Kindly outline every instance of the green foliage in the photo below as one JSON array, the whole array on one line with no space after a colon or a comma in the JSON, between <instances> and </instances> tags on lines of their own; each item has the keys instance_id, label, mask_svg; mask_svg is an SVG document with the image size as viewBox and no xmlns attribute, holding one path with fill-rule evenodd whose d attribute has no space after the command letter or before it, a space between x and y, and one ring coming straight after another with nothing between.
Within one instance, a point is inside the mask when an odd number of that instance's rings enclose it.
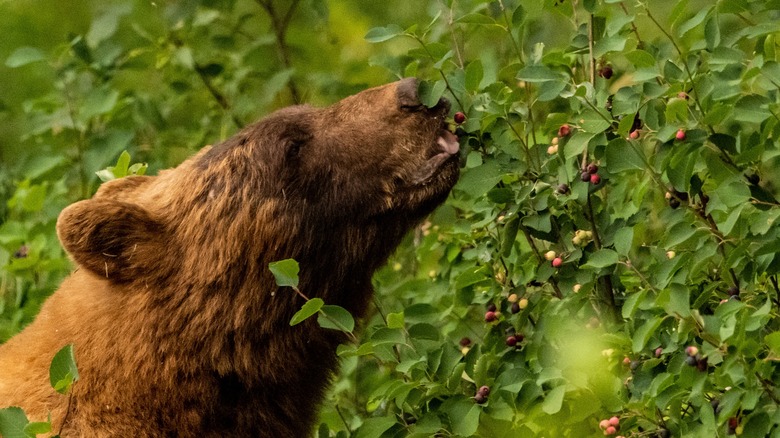
<instances>
[{"instance_id":1,"label":"green foliage","mask_svg":"<svg viewBox=\"0 0 780 438\"><path fill-rule=\"evenodd\" d=\"M443 95L468 117L458 128L464 162L463 173L448 202L411 235L375 281L377 305L356 342L339 347L343 368L322 411L318 436L402 437L457 436L511 437L604 435L600 421L616 416L620 425L614 436L780 436L776 361L780 360L778 182L780 123L780 38L777 1L684 1L622 2L611 0L521 2L517 0L428 1L401 8L397 3L302 1L281 29L287 4L274 12L250 1L85 5L72 14L55 10L51 17L21 5L5 5L2 73L18 86L0 89L1 132L13 141L0 145L0 218L0 339L5 339L29 321L69 268L53 232L57 213L70 202L90 195L98 183L94 171L109 166L124 149L154 170L179 162L198 146L224 138L258 115L301 99L322 104L394 77L419 76L422 103L433 106ZM326 326L352 331L351 318L312 297L304 306ZM17 23L30 23L41 35L65 16L73 32L54 41L33 37ZM279 285L299 290L297 269L273 271ZM130 173L129 159L121 157L107 176ZM483 385L491 388L484 400L476 396ZM593 181L587 164L598 165ZM493 305L495 321L484 320ZM557 269L547 255L562 259Z\"/></svg>"},{"instance_id":2,"label":"green foliage","mask_svg":"<svg viewBox=\"0 0 780 438\"><path fill-rule=\"evenodd\" d=\"M30 422L23 410L17 406L0 409L0 436L7 438L35 438L39 435L51 433L51 417L45 422ZM53 358L50 368L50 382L52 387L61 394L66 395L79 377L72 344L68 344L58 351ZM53 435L52 438L56 438L60 435Z\"/></svg>"},{"instance_id":3,"label":"green foliage","mask_svg":"<svg viewBox=\"0 0 780 438\"><path fill-rule=\"evenodd\" d=\"M64 347L55 354L50 367L50 382L52 387L61 394L67 394L74 383L79 379L79 375L75 359L73 343Z\"/></svg>"}]
</instances>

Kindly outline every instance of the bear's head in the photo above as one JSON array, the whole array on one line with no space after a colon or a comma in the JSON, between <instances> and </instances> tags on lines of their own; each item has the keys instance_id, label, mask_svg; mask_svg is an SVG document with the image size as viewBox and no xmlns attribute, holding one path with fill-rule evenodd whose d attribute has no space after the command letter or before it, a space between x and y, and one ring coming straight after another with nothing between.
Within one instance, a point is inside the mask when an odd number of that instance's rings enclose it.
<instances>
[{"instance_id":1,"label":"bear's head","mask_svg":"<svg viewBox=\"0 0 780 438\"><path fill-rule=\"evenodd\" d=\"M418 82L412 78L361 92L323 109L299 105L275 112L218 145L204 150L174 169L161 172L159 176L129 177L105 183L94 197L65 208L58 221L58 234L65 248L80 266L117 284L190 284L192 289L206 287L235 288L248 281L268 280L267 262L294 257L301 263L304 282L307 270L321 272L310 276L319 289L342 286L351 274L363 281L383 262L410 228L445 199L459 174L457 137L448 130L445 120L450 106L444 99L431 109L421 104L417 94Z\"/></svg>"}]
</instances>

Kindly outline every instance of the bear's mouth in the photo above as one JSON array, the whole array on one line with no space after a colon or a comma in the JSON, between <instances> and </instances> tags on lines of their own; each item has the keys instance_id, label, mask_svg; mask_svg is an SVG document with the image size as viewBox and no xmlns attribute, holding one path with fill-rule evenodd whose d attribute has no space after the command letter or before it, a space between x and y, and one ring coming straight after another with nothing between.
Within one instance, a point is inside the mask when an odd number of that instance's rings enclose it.
<instances>
[{"instance_id":1,"label":"bear's mouth","mask_svg":"<svg viewBox=\"0 0 780 438\"><path fill-rule=\"evenodd\" d=\"M438 131L434 142L436 147L435 149L436 153L430 158L415 172L410 181L411 185L425 185L434 178L438 171L450 160L456 161L459 153L459 144L458 137L448 129L444 124Z\"/></svg>"}]
</instances>

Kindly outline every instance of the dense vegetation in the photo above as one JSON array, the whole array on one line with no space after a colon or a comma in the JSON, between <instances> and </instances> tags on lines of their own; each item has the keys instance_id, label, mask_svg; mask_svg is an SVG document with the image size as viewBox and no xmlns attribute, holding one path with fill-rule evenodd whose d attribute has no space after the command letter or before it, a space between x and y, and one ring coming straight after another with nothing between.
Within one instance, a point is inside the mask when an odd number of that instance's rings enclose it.
<instances>
[{"instance_id":1,"label":"dense vegetation","mask_svg":"<svg viewBox=\"0 0 780 438\"><path fill-rule=\"evenodd\" d=\"M485 436L609 436L644 437L780 436L780 371L780 286L778 172L780 165L780 2L773 0L668 1L548 0L542 2L455 0L410 2L206 0L173 3L109 2L51 5L46 10L21 2L0 4L4 38L0 50L5 87L0 90L0 267L0 341L8 338L33 318L40 304L71 268L53 233L57 214L66 204L92 194L100 182L95 172L113 165L125 149L135 162L149 163L149 173L177 163L202 145L217 142L271 109L301 101L323 105L355 91L404 76L418 76L426 103L445 95L466 118L458 127L465 169L449 201L416 231L376 278L375 313L358 333L360 341L340 348L344 363L323 413L319 436ZM126 160L110 176L125 173Z\"/></svg>"}]
</instances>

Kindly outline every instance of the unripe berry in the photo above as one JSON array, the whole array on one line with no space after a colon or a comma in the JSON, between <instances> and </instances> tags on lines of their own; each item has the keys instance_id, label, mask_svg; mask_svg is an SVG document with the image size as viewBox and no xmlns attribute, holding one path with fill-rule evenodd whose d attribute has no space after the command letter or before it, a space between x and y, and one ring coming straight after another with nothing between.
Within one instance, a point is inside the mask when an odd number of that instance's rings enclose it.
<instances>
[{"instance_id":1,"label":"unripe berry","mask_svg":"<svg viewBox=\"0 0 780 438\"><path fill-rule=\"evenodd\" d=\"M682 129L679 129L676 134L675 137L678 141L682 141L685 140L686 136L686 132Z\"/></svg>"},{"instance_id":2,"label":"unripe berry","mask_svg":"<svg viewBox=\"0 0 780 438\"><path fill-rule=\"evenodd\" d=\"M629 138L635 140L639 138L640 136L639 132L638 130L634 130L629 133Z\"/></svg>"},{"instance_id":3,"label":"unripe berry","mask_svg":"<svg viewBox=\"0 0 780 438\"><path fill-rule=\"evenodd\" d=\"M666 257L669 259L673 259L676 255L675 251L671 251L671 250L666 252Z\"/></svg>"},{"instance_id":4,"label":"unripe berry","mask_svg":"<svg viewBox=\"0 0 780 438\"><path fill-rule=\"evenodd\" d=\"M462 112L456 112L454 115L453 119L456 124L461 124L465 122L466 118L465 114Z\"/></svg>"},{"instance_id":5,"label":"unripe berry","mask_svg":"<svg viewBox=\"0 0 780 438\"><path fill-rule=\"evenodd\" d=\"M695 356L697 355L699 351L697 347L695 346L688 346L685 351L688 356Z\"/></svg>"},{"instance_id":6,"label":"unripe berry","mask_svg":"<svg viewBox=\"0 0 780 438\"><path fill-rule=\"evenodd\" d=\"M477 393L474 398L475 402L478 404L483 404L487 401L487 397L481 394Z\"/></svg>"},{"instance_id":7,"label":"unripe berry","mask_svg":"<svg viewBox=\"0 0 780 438\"><path fill-rule=\"evenodd\" d=\"M522 298L517 303L520 310L524 309L528 306L528 302L529 303L527 298Z\"/></svg>"},{"instance_id":8,"label":"unripe berry","mask_svg":"<svg viewBox=\"0 0 780 438\"><path fill-rule=\"evenodd\" d=\"M603 430L610 426L609 421L606 419L599 421L599 427Z\"/></svg>"},{"instance_id":9,"label":"unripe berry","mask_svg":"<svg viewBox=\"0 0 780 438\"><path fill-rule=\"evenodd\" d=\"M688 100L689 97L688 94L683 91L679 91L681 92L678 92L677 96L679 99L683 99Z\"/></svg>"},{"instance_id":10,"label":"unripe berry","mask_svg":"<svg viewBox=\"0 0 780 438\"><path fill-rule=\"evenodd\" d=\"M518 298L517 294L513 293L508 296L507 300L512 303L516 302L518 299Z\"/></svg>"},{"instance_id":11,"label":"unripe berry","mask_svg":"<svg viewBox=\"0 0 780 438\"><path fill-rule=\"evenodd\" d=\"M656 358L660 358L661 357L663 353L663 349L661 347L657 347L654 353Z\"/></svg>"},{"instance_id":12,"label":"unripe berry","mask_svg":"<svg viewBox=\"0 0 780 438\"><path fill-rule=\"evenodd\" d=\"M571 133L571 129L569 125L568 124L564 124L559 128L558 133L558 137L566 137Z\"/></svg>"},{"instance_id":13,"label":"unripe berry","mask_svg":"<svg viewBox=\"0 0 780 438\"><path fill-rule=\"evenodd\" d=\"M572 291L575 293L578 293L581 289L581 284L577 283L572 287Z\"/></svg>"},{"instance_id":14,"label":"unripe berry","mask_svg":"<svg viewBox=\"0 0 780 438\"><path fill-rule=\"evenodd\" d=\"M486 398L490 393L490 387L483 385L478 389L477 393L480 394L484 395Z\"/></svg>"},{"instance_id":15,"label":"unripe berry","mask_svg":"<svg viewBox=\"0 0 780 438\"><path fill-rule=\"evenodd\" d=\"M556 145L552 145L548 147L547 150L548 155L554 155L558 153L558 146Z\"/></svg>"},{"instance_id":16,"label":"unripe berry","mask_svg":"<svg viewBox=\"0 0 780 438\"><path fill-rule=\"evenodd\" d=\"M548 251L544 254L544 258L549 261L552 261L555 257L556 259L557 255L555 251L551 250L549 251Z\"/></svg>"}]
</instances>

